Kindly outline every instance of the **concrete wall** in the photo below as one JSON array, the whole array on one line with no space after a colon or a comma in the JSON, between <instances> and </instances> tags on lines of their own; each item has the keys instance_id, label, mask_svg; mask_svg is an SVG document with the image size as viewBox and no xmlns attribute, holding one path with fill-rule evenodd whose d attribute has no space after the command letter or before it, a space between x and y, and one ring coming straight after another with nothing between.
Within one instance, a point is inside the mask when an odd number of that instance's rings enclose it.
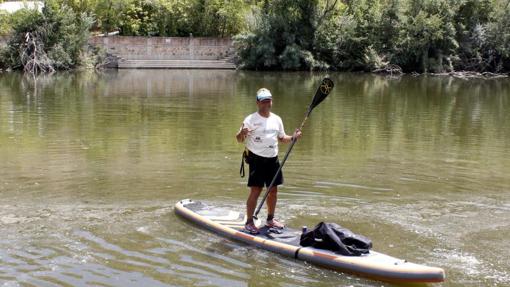
<instances>
[{"instance_id":1,"label":"concrete wall","mask_svg":"<svg viewBox=\"0 0 510 287\"><path fill-rule=\"evenodd\" d=\"M105 47L109 53L119 56L125 59L142 59L189 60L219 60L234 56L234 50L231 38L173 37L142 37L120 36L111 36L107 37L92 37L88 43Z\"/></svg>"}]
</instances>

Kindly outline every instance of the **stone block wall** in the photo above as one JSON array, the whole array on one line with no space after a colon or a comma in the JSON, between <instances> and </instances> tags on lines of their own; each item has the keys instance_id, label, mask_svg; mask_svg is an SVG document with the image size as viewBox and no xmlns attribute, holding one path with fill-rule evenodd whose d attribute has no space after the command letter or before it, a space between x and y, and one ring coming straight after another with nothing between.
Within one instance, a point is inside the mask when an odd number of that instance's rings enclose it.
<instances>
[{"instance_id":1,"label":"stone block wall","mask_svg":"<svg viewBox=\"0 0 510 287\"><path fill-rule=\"evenodd\" d=\"M92 37L89 41L90 44L102 46L110 53L125 59L132 60L144 60L148 59L163 60L220 60L234 56L234 50L231 38L182 37L143 37L121 36L110 36L108 37Z\"/></svg>"}]
</instances>

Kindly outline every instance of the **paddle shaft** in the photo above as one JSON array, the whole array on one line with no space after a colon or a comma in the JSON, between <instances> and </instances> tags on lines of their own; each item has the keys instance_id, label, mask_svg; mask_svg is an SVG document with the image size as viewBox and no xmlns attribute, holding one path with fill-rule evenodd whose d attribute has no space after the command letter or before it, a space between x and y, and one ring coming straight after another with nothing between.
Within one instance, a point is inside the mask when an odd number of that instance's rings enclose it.
<instances>
[{"instance_id":1,"label":"paddle shaft","mask_svg":"<svg viewBox=\"0 0 510 287\"><path fill-rule=\"evenodd\" d=\"M264 203L268 196L270 191L273 187L275 182L285 163L297 140L293 135L291 142L283 159L280 165L271 182L266 191L253 216L254 219L257 219L257 216L261 209ZM302 130L312 110L310 106L309 108L304 119L301 124L298 130Z\"/></svg>"}]
</instances>

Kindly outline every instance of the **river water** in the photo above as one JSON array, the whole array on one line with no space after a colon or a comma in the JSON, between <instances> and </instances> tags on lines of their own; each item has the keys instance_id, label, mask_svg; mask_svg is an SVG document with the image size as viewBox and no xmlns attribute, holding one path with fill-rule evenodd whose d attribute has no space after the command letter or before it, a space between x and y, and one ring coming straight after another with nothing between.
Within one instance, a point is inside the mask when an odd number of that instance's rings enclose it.
<instances>
[{"instance_id":1,"label":"river water","mask_svg":"<svg viewBox=\"0 0 510 287\"><path fill-rule=\"evenodd\" d=\"M238 176L242 147L233 138L244 116L255 111L255 91L261 87L268 87L274 95L273 111L281 116L288 134L298 125L323 74L187 70L131 70L96 73L63 73L34 80L15 73L0 74L0 286L392 286L387 284L327 270L224 239L187 223L174 215L173 206L179 199L190 198L242 210L247 196L246 180ZM336 85L330 96L315 109L284 169L285 185L280 188L277 216L291 226L312 226L322 220L338 223L372 239L376 250L414 262L445 268L448 279L441 286L510 286L510 79L490 80L464 80L445 77L412 77L390 78L372 75L332 73L331 77Z\"/></svg>"}]
</instances>

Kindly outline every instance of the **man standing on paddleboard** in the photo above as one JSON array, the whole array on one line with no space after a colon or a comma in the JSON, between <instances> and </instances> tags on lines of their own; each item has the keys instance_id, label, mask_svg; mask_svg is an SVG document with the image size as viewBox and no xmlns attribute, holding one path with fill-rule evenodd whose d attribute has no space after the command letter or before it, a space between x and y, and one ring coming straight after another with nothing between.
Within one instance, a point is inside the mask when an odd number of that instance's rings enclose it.
<instances>
[{"instance_id":1,"label":"man standing on paddleboard","mask_svg":"<svg viewBox=\"0 0 510 287\"><path fill-rule=\"evenodd\" d=\"M298 128L292 136L286 135L281 118L277 115L271 112L272 104L272 95L268 89L262 88L257 91L256 95L258 111L247 116L244 120L239 131L236 135L236 138L239 143L245 143L247 152L246 161L249 165L249 170L248 187L250 187L250 194L247 201L247 220L245 224L245 230L253 234L259 234L259 229L254 225L253 216L258 198L264 186L268 187L276 173L280 165L278 158L278 142L286 143L290 143L294 137L298 140L301 136L301 132ZM274 217L277 199L277 186L283 183L283 176L281 171L277 177L274 185L271 189L267 198L268 214L265 226L283 229L283 224L277 221Z\"/></svg>"}]
</instances>

